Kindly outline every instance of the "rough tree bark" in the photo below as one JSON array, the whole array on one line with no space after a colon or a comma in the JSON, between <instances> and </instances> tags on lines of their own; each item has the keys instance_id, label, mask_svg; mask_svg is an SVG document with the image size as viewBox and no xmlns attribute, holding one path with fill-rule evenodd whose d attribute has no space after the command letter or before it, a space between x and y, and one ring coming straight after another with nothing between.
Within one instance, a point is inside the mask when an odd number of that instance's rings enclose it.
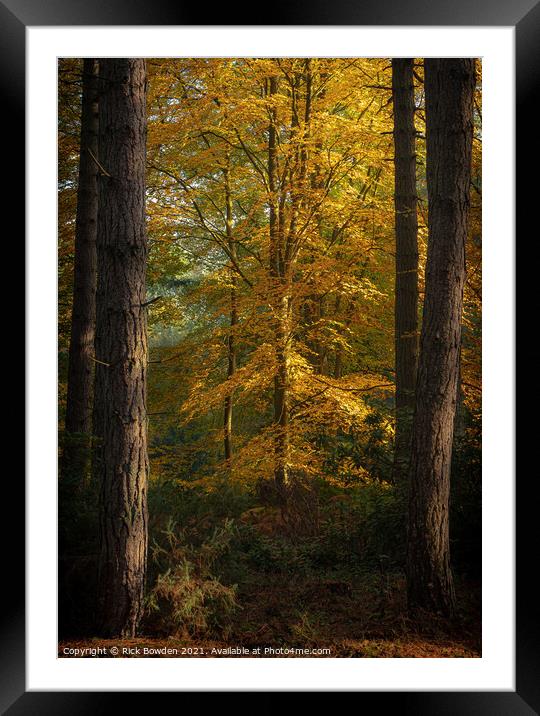
<instances>
[{"instance_id":1,"label":"rough tree bark","mask_svg":"<svg viewBox=\"0 0 540 716\"><path fill-rule=\"evenodd\" d=\"M98 88L97 84L98 60L84 58L82 80L82 102L80 148L75 235L73 299L69 355L67 399L65 419L65 438L61 469L62 477L79 486L89 476L91 457L90 444L92 432L92 415L94 384L94 342L96 303L96 244L98 201L98 168L94 159L98 154Z\"/></svg>"},{"instance_id":2,"label":"rough tree bark","mask_svg":"<svg viewBox=\"0 0 540 716\"><path fill-rule=\"evenodd\" d=\"M468 226L475 77L474 59L425 59L428 213L428 248L425 293L411 453L407 571L408 601L410 609L420 608L451 615L456 607L449 552L449 505L451 453L458 378L462 304L465 275L465 242Z\"/></svg>"},{"instance_id":3,"label":"rough tree bark","mask_svg":"<svg viewBox=\"0 0 540 716\"><path fill-rule=\"evenodd\" d=\"M100 61L100 79L102 86L100 105L100 203L98 225L98 288L97 292L95 428L100 444L98 470L100 481L100 549L98 587L98 632L105 637L129 637L134 635L142 613L147 559L147 481L148 475L146 393L147 353L147 324L145 300L147 245L145 224L146 81L145 62L141 59L105 59Z\"/></svg>"},{"instance_id":4,"label":"rough tree bark","mask_svg":"<svg viewBox=\"0 0 540 716\"><path fill-rule=\"evenodd\" d=\"M395 484L403 485L406 481L410 452L410 446L418 354L418 265L417 220L416 159L415 146L413 59L392 59L392 86L394 119L395 183L394 201L395 205L395 238L396 242L395 277L395 375L396 379L395 408L395 439L393 477Z\"/></svg>"}]
</instances>

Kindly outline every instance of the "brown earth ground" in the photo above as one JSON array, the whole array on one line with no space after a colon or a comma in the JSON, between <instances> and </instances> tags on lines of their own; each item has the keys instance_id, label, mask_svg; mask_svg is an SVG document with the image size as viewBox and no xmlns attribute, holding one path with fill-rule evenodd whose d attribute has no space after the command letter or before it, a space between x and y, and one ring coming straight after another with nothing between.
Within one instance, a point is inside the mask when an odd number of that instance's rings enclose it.
<instances>
[{"instance_id":1,"label":"brown earth ground","mask_svg":"<svg viewBox=\"0 0 540 716\"><path fill-rule=\"evenodd\" d=\"M350 578L298 579L289 575L255 575L238 589L238 601L241 607L234 616L228 633L221 638L212 638L183 634L164 636L149 635L127 640L110 640L94 639L64 641L59 644L58 657L99 656L103 658L149 657L188 658L238 657L365 658L472 658L481 656L480 588L478 584L461 582L457 583L458 615L453 621L426 615L417 615L414 620L408 616L405 607L405 582L402 575L370 573ZM279 649L310 649L314 652L284 652ZM104 651L80 653L82 649L95 649L100 646ZM145 647L154 651L144 653Z\"/></svg>"}]
</instances>

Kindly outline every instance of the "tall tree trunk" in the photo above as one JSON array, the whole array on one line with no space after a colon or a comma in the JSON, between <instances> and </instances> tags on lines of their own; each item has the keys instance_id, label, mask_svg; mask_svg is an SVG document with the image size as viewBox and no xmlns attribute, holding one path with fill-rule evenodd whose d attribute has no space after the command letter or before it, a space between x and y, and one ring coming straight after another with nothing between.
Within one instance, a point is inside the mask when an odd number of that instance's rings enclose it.
<instances>
[{"instance_id":1,"label":"tall tree trunk","mask_svg":"<svg viewBox=\"0 0 540 716\"><path fill-rule=\"evenodd\" d=\"M418 354L418 256L417 233L417 206L413 63L413 59L392 59L392 82L394 125L395 174L395 236L396 240L395 281L395 374L396 378L395 411L395 442L393 471L394 483L402 485L406 482L409 459Z\"/></svg>"},{"instance_id":2,"label":"tall tree trunk","mask_svg":"<svg viewBox=\"0 0 540 716\"><path fill-rule=\"evenodd\" d=\"M274 416L275 438L275 469L274 474L277 491L284 506L287 500L287 489L289 482L289 375L288 359L290 340L290 301L285 282L277 307L275 334L275 339L277 371L274 381Z\"/></svg>"},{"instance_id":3,"label":"tall tree trunk","mask_svg":"<svg viewBox=\"0 0 540 716\"><path fill-rule=\"evenodd\" d=\"M289 298L288 298L285 277L287 260L284 255L283 238L283 227L281 197L279 197L277 157L277 114L274 108L270 108L270 117L268 151L269 204L270 260L269 272L271 285L271 299L274 311L274 337L277 368L274 380L274 479L276 490L283 506L286 504L286 494L288 482L288 464L289 440L288 368L287 359L289 338L288 333ZM271 99L278 91L278 81L276 77L269 77L268 95Z\"/></svg>"},{"instance_id":4,"label":"tall tree trunk","mask_svg":"<svg viewBox=\"0 0 540 716\"><path fill-rule=\"evenodd\" d=\"M468 224L475 73L474 59L425 59L428 213L428 248L425 295L411 452L407 574L409 607L451 614L456 607L449 553L449 505L451 453L458 378L462 307L465 276L465 242Z\"/></svg>"},{"instance_id":5,"label":"tall tree trunk","mask_svg":"<svg viewBox=\"0 0 540 716\"><path fill-rule=\"evenodd\" d=\"M334 353L334 358L333 377L339 380L342 376L343 366L343 357L344 351L342 345L338 345ZM342 303L342 296L338 293L336 297L335 302L334 315L338 321L340 317L340 311Z\"/></svg>"},{"instance_id":6,"label":"tall tree trunk","mask_svg":"<svg viewBox=\"0 0 540 716\"><path fill-rule=\"evenodd\" d=\"M100 179L100 204L98 226L98 273L96 347L96 429L101 442L99 472L101 488L100 497L100 533L101 543L98 586L98 631L104 637L130 637L134 635L142 612L147 559L147 485L148 473L146 395L147 351L147 325L145 299L147 244L145 223L146 83L145 61L141 59L106 59L100 61L100 76L103 90L100 101L100 163L104 172Z\"/></svg>"},{"instance_id":7,"label":"tall tree trunk","mask_svg":"<svg viewBox=\"0 0 540 716\"><path fill-rule=\"evenodd\" d=\"M67 400L65 420L65 441L62 459L62 477L75 485L79 485L88 477L90 470L90 443L92 431L92 415L94 384L94 343L96 300L96 244L98 201L98 167L92 156L98 157L98 88L97 84L98 60L85 58L83 62L80 149L75 237L73 300L69 354Z\"/></svg>"},{"instance_id":8,"label":"tall tree trunk","mask_svg":"<svg viewBox=\"0 0 540 716\"><path fill-rule=\"evenodd\" d=\"M227 376L228 380L235 374L237 362L236 341L235 331L238 323L237 290L237 276L233 265L230 271L231 286L230 291L230 329L227 344L227 355L228 361ZM230 171L228 163L224 172L226 208L226 233L228 248L233 261L237 259L236 243L233 234L232 198L230 184ZM230 472L233 452L232 441L233 396L229 395L225 398L224 405L223 423L224 431L224 447L225 461Z\"/></svg>"}]
</instances>

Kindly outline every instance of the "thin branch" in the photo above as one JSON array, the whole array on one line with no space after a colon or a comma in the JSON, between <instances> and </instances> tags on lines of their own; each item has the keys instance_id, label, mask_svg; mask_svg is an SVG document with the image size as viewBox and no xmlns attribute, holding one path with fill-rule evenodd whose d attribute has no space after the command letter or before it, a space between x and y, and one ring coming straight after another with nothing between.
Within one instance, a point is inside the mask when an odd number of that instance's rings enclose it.
<instances>
[{"instance_id":1,"label":"thin branch","mask_svg":"<svg viewBox=\"0 0 540 716\"><path fill-rule=\"evenodd\" d=\"M163 298L164 297L160 295L152 299L140 304L140 307L146 307L150 305Z\"/></svg>"},{"instance_id":2,"label":"thin branch","mask_svg":"<svg viewBox=\"0 0 540 716\"><path fill-rule=\"evenodd\" d=\"M315 380L326 385L331 388L337 389L346 392L366 392L374 389L385 388L391 388L395 387L393 383L387 384L382 384L371 386L364 388L354 388L341 386L333 384L316 376L312 376Z\"/></svg>"},{"instance_id":3,"label":"thin branch","mask_svg":"<svg viewBox=\"0 0 540 716\"><path fill-rule=\"evenodd\" d=\"M102 175L107 176L107 177L112 179L113 177L106 171L102 165L98 160L93 153L90 148L87 148L87 150L93 160L96 164L100 170Z\"/></svg>"}]
</instances>

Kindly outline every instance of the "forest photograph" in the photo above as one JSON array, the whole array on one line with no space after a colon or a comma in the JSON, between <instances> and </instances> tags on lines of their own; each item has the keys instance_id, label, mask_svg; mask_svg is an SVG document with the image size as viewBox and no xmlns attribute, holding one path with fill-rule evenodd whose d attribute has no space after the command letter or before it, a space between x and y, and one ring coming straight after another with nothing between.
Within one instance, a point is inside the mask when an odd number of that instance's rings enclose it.
<instances>
[{"instance_id":1,"label":"forest photograph","mask_svg":"<svg viewBox=\"0 0 540 716\"><path fill-rule=\"evenodd\" d=\"M482 62L476 58L288 57L75 58L58 59L58 657L461 658L482 657L482 627Z\"/></svg>"}]
</instances>

